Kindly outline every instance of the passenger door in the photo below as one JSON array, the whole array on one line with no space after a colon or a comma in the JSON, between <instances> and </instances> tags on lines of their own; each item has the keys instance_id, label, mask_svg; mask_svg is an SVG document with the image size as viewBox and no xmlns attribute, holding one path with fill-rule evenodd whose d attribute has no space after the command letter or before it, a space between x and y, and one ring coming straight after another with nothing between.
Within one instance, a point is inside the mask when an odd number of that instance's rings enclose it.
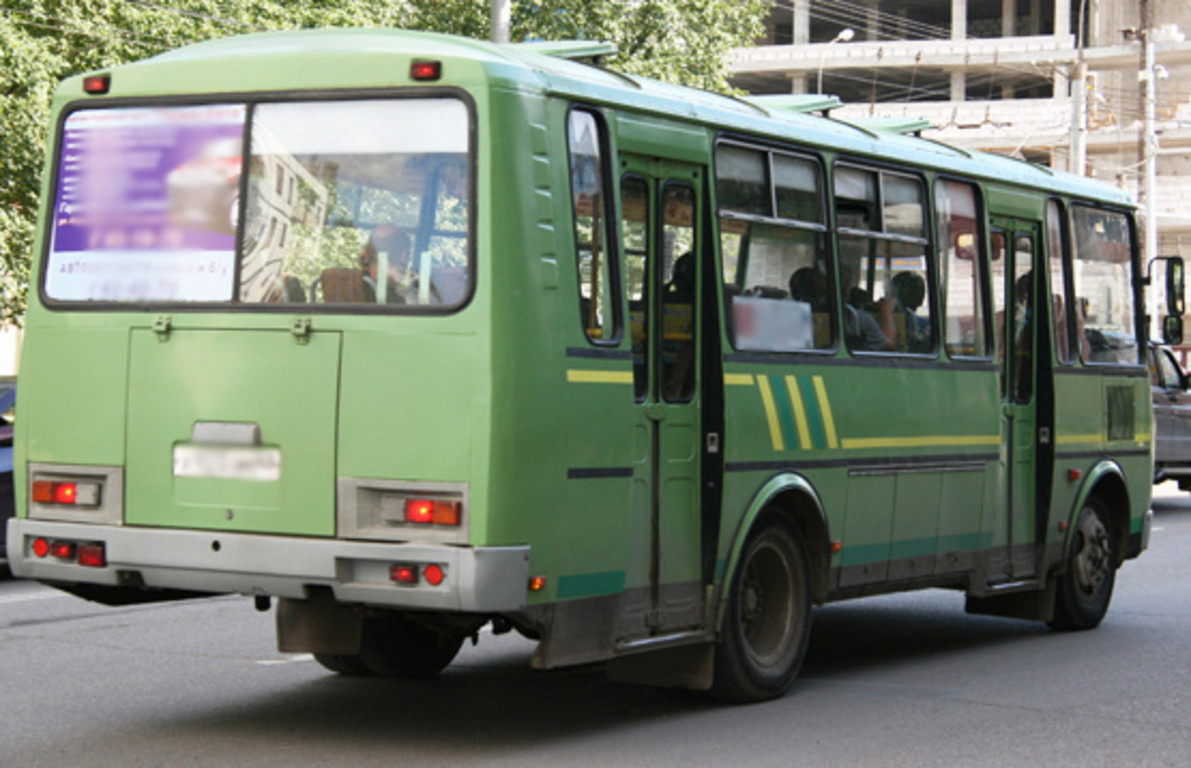
<instances>
[{"instance_id":1,"label":"passenger door","mask_svg":"<svg viewBox=\"0 0 1191 768\"><path fill-rule=\"evenodd\" d=\"M698 628L702 623L700 459L701 455L700 386L700 277L703 168L655 159L624 159L621 182L625 277L631 321L636 435L634 458L633 529L648 531L648 545L635 541L632 568L648 569L648 595L628 596L622 610L620 636L638 637Z\"/></svg>"},{"instance_id":2,"label":"passenger door","mask_svg":"<svg viewBox=\"0 0 1191 768\"><path fill-rule=\"evenodd\" d=\"M1047 514L1038 495L1039 440L1050 441L1048 428L1041 428L1038 404L1039 358L1037 353L1038 319L1035 292L1040 226L1034 222L993 218L992 261L1000 361L1004 479L1002 502L998 507L998 524L993 533L994 551L1004 544L1003 556L995 551L990 563L990 576L993 581L1013 581L1036 576L1038 556L1036 523Z\"/></svg>"}]
</instances>

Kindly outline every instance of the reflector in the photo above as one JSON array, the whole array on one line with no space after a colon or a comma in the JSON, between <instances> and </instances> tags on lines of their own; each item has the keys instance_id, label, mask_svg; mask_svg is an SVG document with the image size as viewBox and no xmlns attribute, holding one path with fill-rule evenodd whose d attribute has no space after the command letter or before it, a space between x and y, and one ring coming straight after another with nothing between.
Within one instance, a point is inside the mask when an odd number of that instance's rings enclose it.
<instances>
[{"instance_id":1,"label":"reflector","mask_svg":"<svg viewBox=\"0 0 1191 768\"><path fill-rule=\"evenodd\" d=\"M428 583L433 586L437 586L443 582L445 575L441 567L436 564L431 564L426 566L423 572L423 576Z\"/></svg>"},{"instance_id":2,"label":"reflector","mask_svg":"<svg viewBox=\"0 0 1191 768\"><path fill-rule=\"evenodd\" d=\"M78 548L78 564L83 566L92 567L106 567L106 558L105 547L103 543L94 543L92 544L80 544Z\"/></svg>"},{"instance_id":3,"label":"reflector","mask_svg":"<svg viewBox=\"0 0 1191 768\"><path fill-rule=\"evenodd\" d=\"M37 538L32 543L31 547L33 554L40 558L45 558L48 554L50 549L49 542L43 538Z\"/></svg>"}]
</instances>

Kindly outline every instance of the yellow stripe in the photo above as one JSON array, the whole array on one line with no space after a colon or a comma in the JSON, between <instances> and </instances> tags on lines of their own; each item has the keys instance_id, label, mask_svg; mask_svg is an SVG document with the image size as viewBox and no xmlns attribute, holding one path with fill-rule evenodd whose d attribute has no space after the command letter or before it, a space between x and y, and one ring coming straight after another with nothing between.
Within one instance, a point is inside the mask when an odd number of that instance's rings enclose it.
<instances>
[{"instance_id":1,"label":"yellow stripe","mask_svg":"<svg viewBox=\"0 0 1191 768\"><path fill-rule=\"evenodd\" d=\"M1081 444L1099 444L1107 442L1107 436L1104 434L1070 434L1068 435L1059 435L1056 441L1058 445Z\"/></svg>"},{"instance_id":2,"label":"yellow stripe","mask_svg":"<svg viewBox=\"0 0 1191 768\"><path fill-rule=\"evenodd\" d=\"M835 449L839 447L833 418L823 379L819 375L812 378L820 407L828 444L828 448Z\"/></svg>"},{"instance_id":3,"label":"yellow stripe","mask_svg":"<svg viewBox=\"0 0 1191 768\"><path fill-rule=\"evenodd\" d=\"M804 404L798 386L796 376L786 375L785 380L796 422L799 441L802 450L808 450L813 447L805 414Z\"/></svg>"},{"instance_id":4,"label":"yellow stripe","mask_svg":"<svg viewBox=\"0 0 1191 768\"><path fill-rule=\"evenodd\" d=\"M633 384L633 371L612 371L568 369L566 373L567 383L596 383L619 384Z\"/></svg>"},{"instance_id":5,"label":"yellow stripe","mask_svg":"<svg viewBox=\"0 0 1191 768\"><path fill-rule=\"evenodd\" d=\"M727 386L753 386L755 382L752 374L739 374L729 373L724 375L724 384Z\"/></svg>"},{"instance_id":6,"label":"yellow stripe","mask_svg":"<svg viewBox=\"0 0 1191 768\"><path fill-rule=\"evenodd\" d=\"M785 449L783 437L782 437L774 400L767 377L762 376L757 378L769 426L774 451L781 451Z\"/></svg>"},{"instance_id":7,"label":"yellow stripe","mask_svg":"<svg viewBox=\"0 0 1191 768\"><path fill-rule=\"evenodd\" d=\"M947 447L1000 445L1000 436L937 436L903 437L847 438L842 440L843 449L852 450L875 448Z\"/></svg>"}]
</instances>

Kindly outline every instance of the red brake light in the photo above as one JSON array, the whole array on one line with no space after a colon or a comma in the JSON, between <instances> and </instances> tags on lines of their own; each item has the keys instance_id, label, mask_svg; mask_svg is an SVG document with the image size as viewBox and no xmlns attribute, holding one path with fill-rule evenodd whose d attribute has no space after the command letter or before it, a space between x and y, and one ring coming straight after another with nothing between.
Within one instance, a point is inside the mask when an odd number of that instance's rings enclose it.
<instances>
[{"instance_id":1,"label":"red brake light","mask_svg":"<svg viewBox=\"0 0 1191 768\"><path fill-rule=\"evenodd\" d=\"M102 542L92 544L80 544L78 547L78 564L83 566L94 567L106 567L106 557L105 546Z\"/></svg>"},{"instance_id":2,"label":"red brake light","mask_svg":"<svg viewBox=\"0 0 1191 768\"><path fill-rule=\"evenodd\" d=\"M105 74L85 77L83 81L83 91L92 95L102 95L109 92L111 79L110 75Z\"/></svg>"},{"instance_id":3,"label":"red brake light","mask_svg":"<svg viewBox=\"0 0 1191 768\"><path fill-rule=\"evenodd\" d=\"M53 502L58 504L73 505L77 502L77 485L73 482L60 482L53 484Z\"/></svg>"},{"instance_id":4,"label":"red brake light","mask_svg":"<svg viewBox=\"0 0 1191 768\"><path fill-rule=\"evenodd\" d=\"M423 576L428 583L433 586L437 586L442 583L445 578L445 574L440 566L436 564L431 564L426 566L423 572Z\"/></svg>"},{"instance_id":5,"label":"red brake light","mask_svg":"<svg viewBox=\"0 0 1191 768\"><path fill-rule=\"evenodd\" d=\"M433 522L434 501L422 499L412 499L406 501L406 521L412 523L428 524Z\"/></svg>"},{"instance_id":6,"label":"red brake light","mask_svg":"<svg viewBox=\"0 0 1191 768\"><path fill-rule=\"evenodd\" d=\"M411 63L410 76L411 80L424 81L433 81L438 80L441 76L441 62L437 61L415 61Z\"/></svg>"},{"instance_id":7,"label":"red brake light","mask_svg":"<svg viewBox=\"0 0 1191 768\"><path fill-rule=\"evenodd\" d=\"M58 541L50 542L49 549L49 554L56 558L74 560L76 549L74 542Z\"/></svg>"},{"instance_id":8,"label":"red brake light","mask_svg":"<svg viewBox=\"0 0 1191 768\"><path fill-rule=\"evenodd\" d=\"M416 565L404 564L395 564L390 567L390 577L392 581L399 584L411 585L418 583L418 569Z\"/></svg>"}]
</instances>

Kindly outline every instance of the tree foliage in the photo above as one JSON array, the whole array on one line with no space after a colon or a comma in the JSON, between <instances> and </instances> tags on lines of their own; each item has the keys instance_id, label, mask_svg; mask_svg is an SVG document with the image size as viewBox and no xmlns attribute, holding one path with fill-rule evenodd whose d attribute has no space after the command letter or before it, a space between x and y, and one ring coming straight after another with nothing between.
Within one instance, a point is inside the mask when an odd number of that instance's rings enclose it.
<instances>
[{"instance_id":1,"label":"tree foliage","mask_svg":"<svg viewBox=\"0 0 1191 768\"><path fill-rule=\"evenodd\" d=\"M4 268L0 276L0 323L18 322L23 314L48 126L50 98L59 80L71 74L110 67L201 40L262 30L346 26L382 26L442 32L484 39L489 36L489 0L0 0L0 256ZM758 37L768 2L757 0L512 0L512 41L577 39L608 40L618 44L619 55L605 63L622 71L715 90L727 89L727 53L731 47L748 44Z\"/></svg>"}]
</instances>

